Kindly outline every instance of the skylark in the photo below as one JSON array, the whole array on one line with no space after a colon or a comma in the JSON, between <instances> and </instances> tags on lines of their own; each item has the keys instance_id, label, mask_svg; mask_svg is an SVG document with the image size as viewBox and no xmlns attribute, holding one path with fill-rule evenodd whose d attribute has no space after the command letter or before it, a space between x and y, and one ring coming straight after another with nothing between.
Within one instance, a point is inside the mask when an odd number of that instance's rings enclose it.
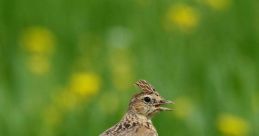
<instances>
[{"instance_id":1,"label":"skylark","mask_svg":"<svg viewBox=\"0 0 259 136\"><path fill-rule=\"evenodd\" d=\"M161 111L170 111L171 109L163 107L160 106L166 104L171 104L174 102L167 100L165 100L147 81L143 80L140 80L136 82L136 84L141 90L141 92L134 95L131 100L129 104L129 107L127 112L119 122L110 128L103 132L100 136L158 136L158 134L155 128L152 123L151 118L157 113Z\"/></svg>"}]
</instances>

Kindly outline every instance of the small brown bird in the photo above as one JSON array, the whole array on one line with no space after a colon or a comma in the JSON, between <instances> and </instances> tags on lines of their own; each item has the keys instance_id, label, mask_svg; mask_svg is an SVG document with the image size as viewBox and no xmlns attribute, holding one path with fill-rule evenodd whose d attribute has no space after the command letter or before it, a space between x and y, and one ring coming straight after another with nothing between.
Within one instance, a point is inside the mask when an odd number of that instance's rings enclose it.
<instances>
[{"instance_id":1,"label":"small brown bird","mask_svg":"<svg viewBox=\"0 0 259 136\"><path fill-rule=\"evenodd\" d=\"M107 130L103 132L100 136L158 136L158 134L155 128L152 123L151 118L157 113L161 111L170 111L171 109L163 107L160 106L166 104L171 104L174 102L167 100L165 100L147 81L143 80L140 80L136 82L136 84L141 90L141 92L133 96L129 104L129 107L127 112L119 122Z\"/></svg>"}]
</instances>

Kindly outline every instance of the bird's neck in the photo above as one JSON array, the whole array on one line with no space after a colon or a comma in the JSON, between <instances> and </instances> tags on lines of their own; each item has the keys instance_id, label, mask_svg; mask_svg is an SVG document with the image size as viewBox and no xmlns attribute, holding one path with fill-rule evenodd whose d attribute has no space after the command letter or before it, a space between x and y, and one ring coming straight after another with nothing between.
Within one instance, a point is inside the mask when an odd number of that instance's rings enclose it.
<instances>
[{"instance_id":1,"label":"bird's neck","mask_svg":"<svg viewBox=\"0 0 259 136\"><path fill-rule=\"evenodd\" d=\"M152 124L152 123L151 119L150 119L143 115L137 113L133 111L130 110L124 115L123 120L129 120L140 123L140 124L144 123L148 123Z\"/></svg>"},{"instance_id":2,"label":"bird's neck","mask_svg":"<svg viewBox=\"0 0 259 136\"><path fill-rule=\"evenodd\" d=\"M152 119L150 119L143 115L130 111L128 111L124 116L120 123L121 123L125 125L125 122L132 125L132 126L136 126L140 127L142 126L149 129L154 131L155 133L156 131L156 130L151 120Z\"/></svg>"}]
</instances>

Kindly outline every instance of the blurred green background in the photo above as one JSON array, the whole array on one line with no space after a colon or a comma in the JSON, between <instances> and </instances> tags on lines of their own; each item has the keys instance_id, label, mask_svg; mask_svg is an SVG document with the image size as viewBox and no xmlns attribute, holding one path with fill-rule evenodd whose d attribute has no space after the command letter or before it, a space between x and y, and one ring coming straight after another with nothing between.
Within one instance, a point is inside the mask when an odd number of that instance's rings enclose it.
<instances>
[{"instance_id":1,"label":"blurred green background","mask_svg":"<svg viewBox=\"0 0 259 136\"><path fill-rule=\"evenodd\" d=\"M162 96L175 101L176 105L171 106L176 111L160 113L152 120L161 136L259 136L259 72L259 0L253 0L115 0L0 0L0 120L0 136L96 136L120 120L126 110L130 97L139 91L132 85L139 79L144 79L152 83Z\"/></svg>"}]
</instances>

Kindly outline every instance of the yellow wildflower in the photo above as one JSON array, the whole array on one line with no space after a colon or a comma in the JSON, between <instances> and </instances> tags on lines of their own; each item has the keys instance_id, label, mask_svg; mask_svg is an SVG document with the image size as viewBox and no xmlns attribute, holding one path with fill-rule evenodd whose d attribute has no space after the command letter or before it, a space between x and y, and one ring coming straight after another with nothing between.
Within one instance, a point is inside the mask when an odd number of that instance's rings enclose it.
<instances>
[{"instance_id":1,"label":"yellow wildflower","mask_svg":"<svg viewBox=\"0 0 259 136\"><path fill-rule=\"evenodd\" d=\"M231 0L204 0L205 4L206 4L212 8L216 10L223 10L227 9L230 5L231 4Z\"/></svg>"},{"instance_id":2,"label":"yellow wildflower","mask_svg":"<svg viewBox=\"0 0 259 136\"><path fill-rule=\"evenodd\" d=\"M22 35L22 45L26 51L30 52L31 53L44 54L48 54L52 52L54 48L55 40L55 38L52 32L48 29L44 27L31 27L27 29L26 29Z\"/></svg>"},{"instance_id":3,"label":"yellow wildflower","mask_svg":"<svg viewBox=\"0 0 259 136\"><path fill-rule=\"evenodd\" d=\"M172 24L179 28L180 30L185 31L189 31L197 27L199 21L199 17L198 12L197 10L189 6L185 5L177 5L179 6L174 6L170 8L169 9L167 15L167 21L168 19L167 25L171 26Z\"/></svg>"},{"instance_id":4,"label":"yellow wildflower","mask_svg":"<svg viewBox=\"0 0 259 136\"><path fill-rule=\"evenodd\" d=\"M231 114L221 114L218 119L217 125L220 132L221 132L225 135L230 136L244 136L248 135L249 127L249 125L247 121L242 118L235 116Z\"/></svg>"},{"instance_id":5,"label":"yellow wildflower","mask_svg":"<svg viewBox=\"0 0 259 136\"><path fill-rule=\"evenodd\" d=\"M99 91L100 87L100 83L101 83L100 79L98 75L94 73L80 72L76 73L74 73L71 78L70 87L71 91L74 92L79 95L84 97L86 96L90 96L94 95Z\"/></svg>"},{"instance_id":6,"label":"yellow wildflower","mask_svg":"<svg viewBox=\"0 0 259 136\"><path fill-rule=\"evenodd\" d=\"M30 57L29 57L27 61L27 66L30 71L31 72L36 75L43 75L49 72L50 68L50 63L48 59L48 58L45 57L40 55L34 55Z\"/></svg>"}]
</instances>

